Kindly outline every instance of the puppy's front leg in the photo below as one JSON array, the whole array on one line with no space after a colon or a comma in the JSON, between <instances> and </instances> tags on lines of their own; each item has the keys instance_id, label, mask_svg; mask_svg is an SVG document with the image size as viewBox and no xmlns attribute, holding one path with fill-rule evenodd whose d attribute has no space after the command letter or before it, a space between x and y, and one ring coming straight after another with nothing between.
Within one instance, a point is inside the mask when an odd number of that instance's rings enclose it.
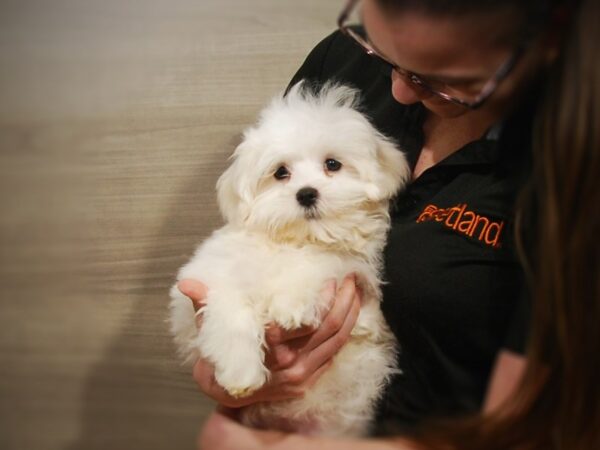
<instances>
[{"instance_id":1,"label":"puppy's front leg","mask_svg":"<svg viewBox=\"0 0 600 450\"><path fill-rule=\"evenodd\" d=\"M202 322L198 338L198 343L201 354L215 366L215 379L231 396L240 397L249 395L262 386L266 381L269 373L264 364L264 327L248 298L238 292L229 290L219 291L210 289L206 304L201 310Z\"/></svg>"}]
</instances>

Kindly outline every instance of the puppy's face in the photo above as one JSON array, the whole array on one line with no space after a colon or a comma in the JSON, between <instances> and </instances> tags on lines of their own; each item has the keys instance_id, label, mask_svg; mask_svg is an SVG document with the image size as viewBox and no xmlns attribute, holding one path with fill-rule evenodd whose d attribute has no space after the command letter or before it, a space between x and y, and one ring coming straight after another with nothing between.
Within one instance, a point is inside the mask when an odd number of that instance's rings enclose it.
<instances>
[{"instance_id":1,"label":"puppy's face","mask_svg":"<svg viewBox=\"0 0 600 450\"><path fill-rule=\"evenodd\" d=\"M409 172L403 154L377 132L365 118L353 108L356 93L348 88L336 86L326 88L314 97L295 87L286 98L274 101L263 113L258 126L247 131L244 140L235 151L233 163L220 179L218 185L220 207L227 220L288 240L302 240L324 234L335 240L334 229L349 231L362 216L377 209L387 209L387 202L407 179Z\"/></svg>"}]
</instances>

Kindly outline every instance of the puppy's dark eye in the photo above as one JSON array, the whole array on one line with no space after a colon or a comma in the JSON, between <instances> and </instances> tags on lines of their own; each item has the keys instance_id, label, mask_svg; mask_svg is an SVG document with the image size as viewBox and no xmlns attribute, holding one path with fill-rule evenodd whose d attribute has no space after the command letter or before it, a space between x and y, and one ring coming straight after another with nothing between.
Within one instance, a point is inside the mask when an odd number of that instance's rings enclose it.
<instances>
[{"instance_id":1,"label":"puppy's dark eye","mask_svg":"<svg viewBox=\"0 0 600 450\"><path fill-rule=\"evenodd\" d=\"M325 166L328 171L337 171L341 169L342 165L342 163L334 159L329 158L325 162Z\"/></svg>"},{"instance_id":2,"label":"puppy's dark eye","mask_svg":"<svg viewBox=\"0 0 600 450\"><path fill-rule=\"evenodd\" d=\"M275 171L274 175L274 179L281 180L289 177L290 176L290 172L288 170L285 166L281 166Z\"/></svg>"}]
</instances>

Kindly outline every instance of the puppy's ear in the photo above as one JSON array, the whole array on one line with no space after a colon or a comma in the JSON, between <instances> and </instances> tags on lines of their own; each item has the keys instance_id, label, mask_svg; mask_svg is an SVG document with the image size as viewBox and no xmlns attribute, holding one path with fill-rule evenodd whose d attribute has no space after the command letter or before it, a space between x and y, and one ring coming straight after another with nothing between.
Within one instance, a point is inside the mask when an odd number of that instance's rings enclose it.
<instances>
[{"instance_id":1,"label":"puppy's ear","mask_svg":"<svg viewBox=\"0 0 600 450\"><path fill-rule=\"evenodd\" d=\"M250 209L251 195L252 191L248 172L250 168L245 162L248 150L247 143L242 142L236 149L230 159L232 162L228 169L221 175L217 182L216 188L219 208L224 219L229 223L242 223L248 216Z\"/></svg>"},{"instance_id":2,"label":"puppy's ear","mask_svg":"<svg viewBox=\"0 0 600 450\"><path fill-rule=\"evenodd\" d=\"M398 149L396 145L382 135L376 137L377 144L376 157L376 163L369 169L369 182L367 186L367 194L369 198L374 201L386 200L392 198L401 187L402 187L409 181L411 174L410 168L402 151Z\"/></svg>"}]
</instances>

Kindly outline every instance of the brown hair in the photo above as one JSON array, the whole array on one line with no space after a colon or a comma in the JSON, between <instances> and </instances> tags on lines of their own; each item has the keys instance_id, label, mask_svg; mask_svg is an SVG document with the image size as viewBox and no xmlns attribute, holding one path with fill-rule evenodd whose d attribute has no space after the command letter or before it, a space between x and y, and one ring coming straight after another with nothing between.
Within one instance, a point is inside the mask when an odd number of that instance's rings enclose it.
<instances>
[{"instance_id":1,"label":"brown hair","mask_svg":"<svg viewBox=\"0 0 600 450\"><path fill-rule=\"evenodd\" d=\"M583 0L575 16L561 55L550 78L534 133L534 169L530 186L524 194L530 208L533 203L537 214L532 230L533 244L524 258L533 297L533 326L528 353L528 367L517 392L504 405L491 415L423 431L422 440L426 448L467 450L544 449L587 450L600 448L600 245L600 28L597 22L600 15L600 3L596 0Z\"/></svg>"},{"instance_id":2,"label":"brown hair","mask_svg":"<svg viewBox=\"0 0 600 450\"><path fill-rule=\"evenodd\" d=\"M535 166L532 191L539 210L536 244L530 263L534 298L534 325L531 352L532 366L529 375L531 386L547 370L547 380L538 396L551 402L550 411L538 412L548 417L545 433L551 435L556 448L575 449L600 449L600 277L599 269L600 199L600 29L597 22L600 15L600 3L596 0L585 0L581 4L559 67L548 89L541 119L536 132L534 144Z\"/></svg>"}]
</instances>

